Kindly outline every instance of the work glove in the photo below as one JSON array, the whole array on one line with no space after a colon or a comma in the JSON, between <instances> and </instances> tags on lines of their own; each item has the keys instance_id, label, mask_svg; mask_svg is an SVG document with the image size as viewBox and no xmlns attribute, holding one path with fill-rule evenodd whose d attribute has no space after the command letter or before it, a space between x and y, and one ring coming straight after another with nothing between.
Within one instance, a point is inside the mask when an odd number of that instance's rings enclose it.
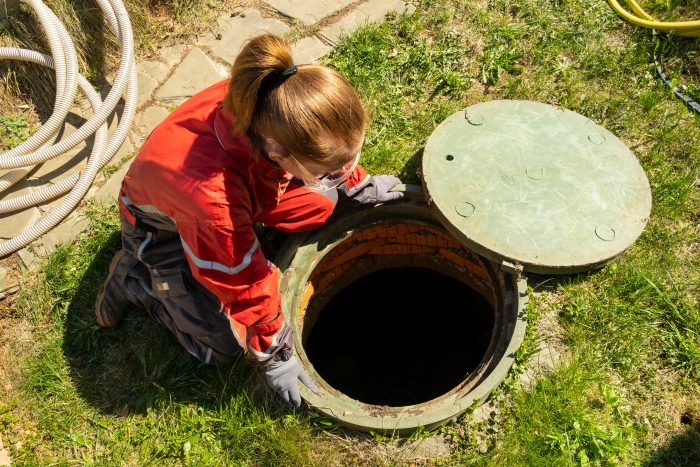
<instances>
[{"instance_id":1,"label":"work glove","mask_svg":"<svg viewBox=\"0 0 700 467\"><path fill-rule=\"evenodd\" d=\"M312 392L316 393L318 388L295 357L291 356L288 360L277 360L267 364L265 370L267 383L273 390L277 392L284 401L289 404L290 402L296 407L301 406L301 399L298 388L298 379L307 386Z\"/></svg>"},{"instance_id":2,"label":"work glove","mask_svg":"<svg viewBox=\"0 0 700 467\"><path fill-rule=\"evenodd\" d=\"M382 203L403 197L404 193L399 191L393 192L389 190L401 183L400 179L392 175L378 175L376 176L371 176L367 184L354 195L351 197L356 201L362 204L369 204Z\"/></svg>"}]
</instances>

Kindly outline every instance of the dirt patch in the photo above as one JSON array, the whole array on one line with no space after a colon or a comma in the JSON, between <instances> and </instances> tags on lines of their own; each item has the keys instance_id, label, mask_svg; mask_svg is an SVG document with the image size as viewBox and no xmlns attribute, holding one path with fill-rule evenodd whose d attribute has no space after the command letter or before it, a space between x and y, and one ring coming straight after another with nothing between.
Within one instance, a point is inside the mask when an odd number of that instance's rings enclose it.
<instances>
[{"instance_id":1,"label":"dirt patch","mask_svg":"<svg viewBox=\"0 0 700 467\"><path fill-rule=\"evenodd\" d=\"M529 360L518 379L521 386L526 390L531 389L540 377L555 370L559 366L570 361L570 352L564 341L564 332L558 317L559 311L565 306L566 296L563 292L553 287L551 291L536 291L532 293L531 300L537 301L536 319L527 324L534 327L534 334L536 342L535 352ZM543 289L550 288L545 284L536 287Z\"/></svg>"},{"instance_id":2,"label":"dirt patch","mask_svg":"<svg viewBox=\"0 0 700 467\"><path fill-rule=\"evenodd\" d=\"M624 50L627 46L629 39L627 35L622 32L622 30L616 30L614 31L608 31L604 32L602 38L605 45L612 50L617 51Z\"/></svg>"},{"instance_id":3,"label":"dirt patch","mask_svg":"<svg viewBox=\"0 0 700 467\"><path fill-rule=\"evenodd\" d=\"M688 390L683 392L678 391L674 375L661 372L652 385L656 388L654 395L662 395L661 399L656 397L642 401L639 406L633 408L632 417L647 428L655 452L670 444L674 438L690 429L700 430L700 388L693 391Z\"/></svg>"},{"instance_id":4,"label":"dirt patch","mask_svg":"<svg viewBox=\"0 0 700 467\"><path fill-rule=\"evenodd\" d=\"M24 320L20 320L8 318L0 318L0 352L0 386L3 403L9 403L18 393L18 386L20 379L22 363L26 356L30 354L32 349L36 347L37 340L34 334L33 326Z\"/></svg>"},{"instance_id":5,"label":"dirt patch","mask_svg":"<svg viewBox=\"0 0 700 467\"><path fill-rule=\"evenodd\" d=\"M376 438L372 435L362 434L341 429L338 433L326 432L324 436L334 448L343 454L336 459L352 459L353 465L434 465L437 461L450 457L455 451L457 447L449 435L438 433L418 437L417 439L403 438ZM345 465L345 462L339 461L332 465Z\"/></svg>"},{"instance_id":6,"label":"dirt patch","mask_svg":"<svg viewBox=\"0 0 700 467\"><path fill-rule=\"evenodd\" d=\"M20 289L21 277L20 261L17 255L12 255L0 260L0 318L12 315L12 306Z\"/></svg>"}]
</instances>

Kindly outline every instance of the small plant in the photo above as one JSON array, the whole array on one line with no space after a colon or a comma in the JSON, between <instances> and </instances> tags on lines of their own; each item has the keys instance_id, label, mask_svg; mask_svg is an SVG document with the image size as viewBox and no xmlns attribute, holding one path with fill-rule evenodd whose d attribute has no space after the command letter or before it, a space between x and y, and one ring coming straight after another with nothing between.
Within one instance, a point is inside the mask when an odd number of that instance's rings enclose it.
<instances>
[{"instance_id":1,"label":"small plant","mask_svg":"<svg viewBox=\"0 0 700 467\"><path fill-rule=\"evenodd\" d=\"M0 144L2 145L2 149L10 149L20 144L29 137L33 130L32 126L24 117L11 115L9 116L0 116Z\"/></svg>"},{"instance_id":2,"label":"small plant","mask_svg":"<svg viewBox=\"0 0 700 467\"><path fill-rule=\"evenodd\" d=\"M596 463L611 461L615 456L623 454L632 443L625 437L628 433L626 417L620 406L620 398L615 393L613 387L603 384L599 384L599 392L603 397L606 422L612 426L606 429L581 414L574 415L567 423L563 423L551 434L547 435L548 442L551 447L576 460L583 466L590 465L592 461Z\"/></svg>"}]
</instances>

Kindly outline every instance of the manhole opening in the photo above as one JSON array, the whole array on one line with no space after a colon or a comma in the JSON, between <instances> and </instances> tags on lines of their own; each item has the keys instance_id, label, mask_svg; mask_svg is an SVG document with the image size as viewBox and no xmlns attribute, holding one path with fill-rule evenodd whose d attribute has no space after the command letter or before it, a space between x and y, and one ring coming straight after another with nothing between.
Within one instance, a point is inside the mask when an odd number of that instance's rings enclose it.
<instances>
[{"instance_id":1,"label":"manhole opening","mask_svg":"<svg viewBox=\"0 0 700 467\"><path fill-rule=\"evenodd\" d=\"M459 385L477 366L484 356L492 337L493 311L487 301L463 282L434 270L406 267L379 270L360 278L337 293L322 310L309 334L305 347L308 358L318 373L328 384L352 398L368 404L394 406L414 405L437 398Z\"/></svg>"},{"instance_id":2,"label":"manhole opening","mask_svg":"<svg viewBox=\"0 0 700 467\"><path fill-rule=\"evenodd\" d=\"M499 324L494 312L497 300L491 280L477 256L465 249L442 230L434 227L408 224L375 226L355 233L337 246L316 266L307 286L307 296L301 305L304 309L302 340L306 357L320 377L335 390L366 404L397 407L419 404L437 399L462 388L494 349L494 328Z\"/></svg>"}]
</instances>

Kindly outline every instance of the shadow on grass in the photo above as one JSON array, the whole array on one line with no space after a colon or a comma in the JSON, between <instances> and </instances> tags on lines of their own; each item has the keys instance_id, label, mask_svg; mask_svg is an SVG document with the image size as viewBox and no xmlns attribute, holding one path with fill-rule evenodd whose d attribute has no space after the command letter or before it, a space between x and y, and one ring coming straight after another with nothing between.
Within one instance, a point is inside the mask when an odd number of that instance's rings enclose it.
<instances>
[{"instance_id":1,"label":"shadow on grass","mask_svg":"<svg viewBox=\"0 0 700 467\"><path fill-rule=\"evenodd\" d=\"M264 402L265 390L258 382L252 367L242 358L230 365L218 367L203 364L181 349L174 337L166 330L157 325L141 308L131 307L122 323L113 329L102 329L97 326L94 313L94 301L100 286L106 275L110 261L120 245L119 231L112 233L99 249L77 285L74 297L67 310L62 348L71 378L81 397L101 412L112 414L144 413L161 402L194 403L205 408L214 408L235 393L249 391Z\"/></svg>"},{"instance_id":2,"label":"shadow on grass","mask_svg":"<svg viewBox=\"0 0 700 467\"><path fill-rule=\"evenodd\" d=\"M572 274L552 275L529 273L525 273L528 284L536 292L555 292L561 288L561 286L574 285L589 280L593 276L601 271L601 268L596 268L589 271L581 272Z\"/></svg>"},{"instance_id":3,"label":"shadow on grass","mask_svg":"<svg viewBox=\"0 0 700 467\"><path fill-rule=\"evenodd\" d=\"M425 148L421 147L415 151L405 163L403 167L397 175L403 183L412 184L422 184L421 168L423 152Z\"/></svg>"},{"instance_id":4,"label":"shadow on grass","mask_svg":"<svg viewBox=\"0 0 700 467\"><path fill-rule=\"evenodd\" d=\"M684 424L688 425L685 431L674 437L664 446L654 453L647 465L669 466L696 466L700 465L700 420L689 420Z\"/></svg>"}]
</instances>

